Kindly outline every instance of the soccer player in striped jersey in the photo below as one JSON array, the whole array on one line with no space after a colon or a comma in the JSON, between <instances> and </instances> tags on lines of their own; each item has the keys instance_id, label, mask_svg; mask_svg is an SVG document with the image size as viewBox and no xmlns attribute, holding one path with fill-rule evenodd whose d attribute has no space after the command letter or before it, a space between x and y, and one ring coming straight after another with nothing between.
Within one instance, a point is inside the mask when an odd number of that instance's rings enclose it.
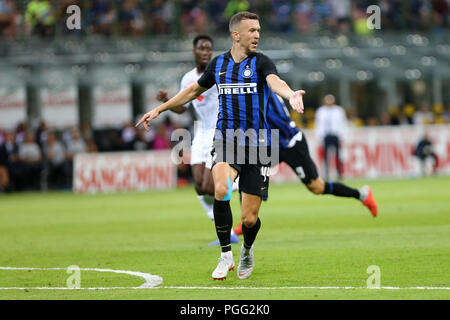
<instances>
[{"instance_id":1,"label":"soccer player in striped jersey","mask_svg":"<svg viewBox=\"0 0 450 320\"><path fill-rule=\"evenodd\" d=\"M211 161L210 161L214 135L219 110L218 93L216 88L211 88L188 104L171 109L171 111L181 114L185 112L189 107L193 108L197 117L197 121L191 148L190 161L194 183L194 187L200 202L210 220L214 222L213 204L214 190L214 186L211 171ZM195 63L195 68L188 72L181 79L180 91L197 82L202 75L212 57L213 47L213 39L209 36L205 34L200 34L195 37L193 41L193 52ZM164 102L169 101L168 92L164 90L160 90L157 94L157 100ZM231 232L231 243L238 243L239 239L232 229ZM233 183L233 191L237 188L236 183ZM212 245L219 244L215 241L210 243Z\"/></svg>"},{"instance_id":2,"label":"soccer player in striped jersey","mask_svg":"<svg viewBox=\"0 0 450 320\"><path fill-rule=\"evenodd\" d=\"M325 181L318 175L316 166L310 155L306 138L302 131L297 127L295 123L290 117L286 106L283 101L278 96L271 92L267 117L268 123L271 128L279 128L279 139L280 155L279 160L288 164L311 192L317 195L330 194L339 197L352 197L361 201L370 211L373 217L376 217L378 209L370 187L364 185L360 190L349 187L342 183ZM234 229L235 234L242 234L242 224L238 224Z\"/></svg>"},{"instance_id":3,"label":"soccer player in striped jersey","mask_svg":"<svg viewBox=\"0 0 450 320\"><path fill-rule=\"evenodd\" d=\"M242 195L241 216L244 240L238 267L238 278L244 279L250 276L254 268L253 245L261 225L258 215L262 199L268 193L268 167L270 163L265 156L271 141L269 128L266 117L269 98L269 89L289 101L294 110L303 114L303 104L302 95L306 93L302 90L294 91L279 77L275 66L269 58L256 51L260 37L260 28L259 17L255 14L247 12L239 12L230 19L230 31L234 42L231 50L213 59L209 64L198 82L179 92L176 96L144 115L136 125L143 124L148 131L150 121L164 111L184 104L196 98L215 84L219 91L219 110L214 144L212 172L215 192L214 211L216 230L221 246L222 253L217 266L212 275L212 279L225 279L229 271L236 268L231 250L230 233L232 226L232 216L230 201L233 181L239 176L239 187Z\"/></svg>"}]
</instances>

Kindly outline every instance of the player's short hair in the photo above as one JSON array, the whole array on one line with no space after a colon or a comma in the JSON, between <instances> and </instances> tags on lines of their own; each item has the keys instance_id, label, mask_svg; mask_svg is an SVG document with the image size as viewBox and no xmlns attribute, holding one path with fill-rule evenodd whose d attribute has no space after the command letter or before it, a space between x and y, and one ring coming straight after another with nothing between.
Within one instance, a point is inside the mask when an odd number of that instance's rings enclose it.
<instances>
[{"instance_id":1,"label":"player's short hair","mask_svg":"<svg viewBox=\"0 0 450 320\"><path fill-rule=\"evenodd\" d=\"M215 44L214 43L213 39L208 35L206 34L200 34L196 36L193 41L193 45L194 49L195 49L197 45L200 40L207 40L211 42L211 44Z\"/></svg>"},{"instance_id":2,"label":"player's short hair","mask_svg":"<svg viewBox=\"0 0 450 320\"><path fill-rule=\"evenodd\" d=\"M239 23L243 20L249 19L252 20L258 20L259 22L259 17L257 14L246 11L242 11L244 12L240 12L232 16L229 23L229 31L232 32Z\"/></svg>"}]
</instances>

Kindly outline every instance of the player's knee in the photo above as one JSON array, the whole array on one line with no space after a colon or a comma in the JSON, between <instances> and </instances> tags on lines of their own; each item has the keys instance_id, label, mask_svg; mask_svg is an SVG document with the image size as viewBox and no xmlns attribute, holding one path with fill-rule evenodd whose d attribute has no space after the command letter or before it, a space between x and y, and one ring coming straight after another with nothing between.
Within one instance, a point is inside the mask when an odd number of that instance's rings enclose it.
<instances>
[{"instance_id":1,"label":"player's knee","mask_svg":"<svg viewBox=\"0 0 450 320\"><path fill-rule=\"evenodd\" d=\"M227 182L223 183L216 183L214 187L214 191L215 197L217 200L222 200L227 199L230 193L229 188L229 186Z\"/></svg>"},{"instance_id":2,"label":"player's knee","mask_svg":"<svg viewBox=\"0 0 450 320\"><path fill-rule=\"evenodd\" d=\"M246 226L246 227L251 228L256 224L258 218L257 216L257 212L254 213L256 214L251 214L243 215L241 218L242 223Z\"/></svg>"},{"instance_id":3,"label":"player's knee","mask_svg":"<svg viewBox=\"0 0 450 320\"><path fill-rule=\"evenodd\" d=\"M311 192L317 195L322 194L324 193L325 189L325 185L323 181L324 180L318 179L312 181L308 184L307 187Z\"/></svg>"}]
</instances>

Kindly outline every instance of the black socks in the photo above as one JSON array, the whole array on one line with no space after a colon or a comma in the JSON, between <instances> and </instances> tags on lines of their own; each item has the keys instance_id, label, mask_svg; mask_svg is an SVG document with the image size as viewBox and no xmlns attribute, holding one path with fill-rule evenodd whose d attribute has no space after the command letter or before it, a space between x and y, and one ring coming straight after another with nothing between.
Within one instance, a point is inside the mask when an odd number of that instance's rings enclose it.
<instances>
[{"instance_id":1,"label":"black socks","mask_svg":"<svg viewBox=\"0 0 450 320\"><path fill-rule=\"evenodd\" d=\"M351 197L355 198L359 200L360 196L360 194L359 190L351 188L341 183L337 182L325 182L325 187L324 194L330 194L341 197Z\"/></svg>"},{"instance_id":2,"label":"black socks","mask_svg":"<svg viewBox=\"0 0 450 320\"><path fill-rule=\"evenodd\" d=\"M254 242L256 238L256 236L260 228L261 224L261 222L259 218L258 217L257 221L253 227L251 228L246 227L244 223L242 223L242 229L244 240L244 246L246 249L250 249Z\"/></svg>"},{"instance_id":3,"label":"black socks","mask_svg":"<svg viewBox=\"0 0 450 320\"><path fill-rule=\"evenodd\" d=\"M233 220L230 204L230 201L219 201L214 198L214 218L216 230L217 235L221 246L222 252L226 252L231 250L230 232L231 232Z\"/></svg>"}]
</instances>

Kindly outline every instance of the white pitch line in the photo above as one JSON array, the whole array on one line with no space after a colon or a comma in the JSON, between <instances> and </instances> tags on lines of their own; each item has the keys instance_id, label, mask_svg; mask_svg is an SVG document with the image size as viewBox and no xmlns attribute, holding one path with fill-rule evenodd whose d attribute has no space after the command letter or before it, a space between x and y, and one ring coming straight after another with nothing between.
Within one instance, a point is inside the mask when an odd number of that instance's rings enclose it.
<instances>
[{"instance_id":1,"label":"white pitch line","mask_svg":"<svg viewBox=\"0 0 450 320\"><path fill-rule=\"evenodd\" d=\"M371 290L450 290L450 287L389 287L389 286L377 288L357 287L346 286L344 287L192 287L170 286L144 287L92 287L80 288L54 287L0 287L0 290L76 290L108 290L129 289L133 290L148 289L169 289L192 290L290 290L294 289L301 290L306 290L310 289L317 290L358 290L362 289Z\"/></svg>"},{"instance_id":2,"label":"white pitch line","mask_svg":"<svg viewBox=\"0 0 450 320\"><path fill-rule=\"evenodd\" d=\"M0 287L0 290L25 290L29 289L38 290L97 290L129 289L147 289L155 287L159 285L163 282L163 279L159 276L146 273L132 271L120 270L107 269L91 268L80 268L81 271L86 271L107 272L119 274L126 274L134 276L140 277L146 281L139 287L104 287L82 288L79 289L63 287L31 287L27 288L9 287ZM0 270L67 270L67 268L31 268L19 267L21 268L13 267L0 267Z\"/></svg>"},{"instance_id":3,"label":"white pitch line","mask_svg":"<svg viewBox=\"0 0 450 320\"><path fill-rule=\"evenodd\" d=\"M143 278L146 281L141 286L137 287L91 287L81 288L55 287L0 287L0 290L107 290L130 289L136 290L139 289L169 289L192 290L290 290L294 289L301 290L309 289L318 290L325 290L329 289L342 290L365 289L370 290L450 290L450 287L428 287L424 286L412 287L398 287L386 286L375 288L344 286L340 287L334 286L315 287L311 286L271 287L216 287L194 286L190 287L184 286L159 286L164 280L159 276L146 273L132 271L94 268L81 268L79 269L85 271L108 272L122 274L126 274ZM15 267L0 267L0 270L68 270L65 268L27 268L23 267L19 268Z\"/></svg>"},{"instance_id":4,"label":"white pitch line","mask_svg":"<svg viewBox=\"0 0 450 320\"><path fill-rule=\"evenodd\" d=\"M159 286L151 289L173 289L210 290L275 290L298 289L315 289L319 290L336 289L342 289L347 290L356 289L379 290L450 290L450 287L396 287L386 286L377 288L357 287L348 286L338 287L329 286L323 287L294 286L290 287L192 287L170 286Z\"/></svg>"}]
</instances>

